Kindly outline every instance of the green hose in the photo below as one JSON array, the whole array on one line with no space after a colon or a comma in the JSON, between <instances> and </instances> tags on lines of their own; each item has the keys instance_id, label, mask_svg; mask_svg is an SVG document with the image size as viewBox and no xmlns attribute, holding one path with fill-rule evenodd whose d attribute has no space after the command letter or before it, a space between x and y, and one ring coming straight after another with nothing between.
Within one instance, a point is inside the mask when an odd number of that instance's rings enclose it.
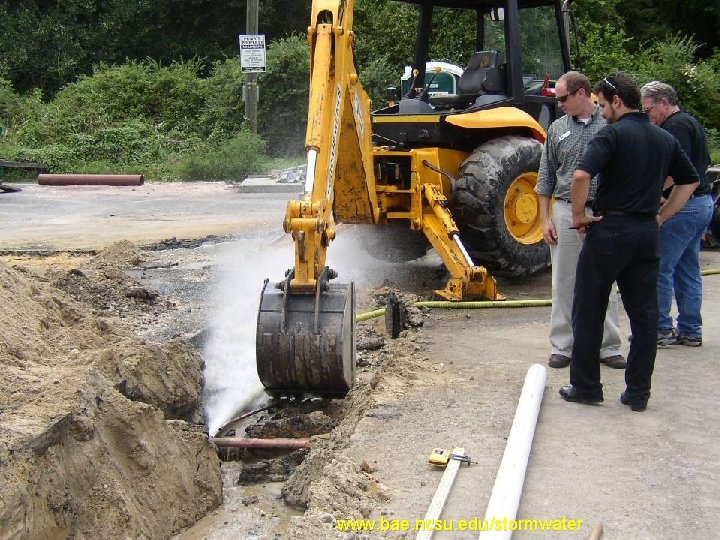
<instances>
[{"instance_id":1,"label":"green hose","mask_svg":"<svg viewBox=\"0 0 720 540\"><path fill-rule=\"evenodd\" d=\"M717 268L713 269L709 269L703 270L701 271L701 275L705 276L706 275L715 275L720 274L720 268Z\"/></svg>"}]
</instances>

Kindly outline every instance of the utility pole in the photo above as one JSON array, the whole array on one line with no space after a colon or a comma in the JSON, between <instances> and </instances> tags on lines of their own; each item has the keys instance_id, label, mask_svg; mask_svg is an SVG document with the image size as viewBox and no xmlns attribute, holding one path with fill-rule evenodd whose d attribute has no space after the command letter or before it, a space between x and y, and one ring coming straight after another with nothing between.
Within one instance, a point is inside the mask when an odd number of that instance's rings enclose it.
<instances>
[{"instance_id":1,"label":"utility pole","mask_svg":"<svg viewBox=\"0 0 720 540\"><path fill-rule=\"evenodd\" d=\"M245 103L245 117L250 122L251 128L253 133L257 134L257 117L258 95L258 87L257 82L258 74L254 72L244 74L246 77L243 89L243 96ZM258 34L258 22L259 0L247 0L246 17L246 32L249 36Z\"/></svg>"}]
</instances>

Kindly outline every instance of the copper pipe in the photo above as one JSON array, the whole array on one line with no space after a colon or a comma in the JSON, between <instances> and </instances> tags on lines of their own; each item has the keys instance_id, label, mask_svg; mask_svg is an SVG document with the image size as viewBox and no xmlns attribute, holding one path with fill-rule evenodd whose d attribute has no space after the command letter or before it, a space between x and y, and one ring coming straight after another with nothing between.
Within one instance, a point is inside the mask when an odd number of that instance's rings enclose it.
<instances>
[{"instance_id":1,"label":"copper pipe","mask_svg":"<svg viewBox=\"0 0 720 540\"><path fill-rule=\"evenodd\" d=\"M144 184L144 175L103 174L38 174L38 185L45 185L61 186L72 185L99 185L122 186L138 186Z\"/></svg>"},{"instance_id":2,"label":"copper pipe","mask_svg":"<svg viewBox=\"0 0 720 540\"><path fill-rule=\"evenodd\" d=\"M228 437L212 437L208 439L220 448L263 448L268 449L272 448L279 449L289 449L310 448L310 444L308 439L297 439L283 438L261 439L238 438Z\"/></svg>"}]
</instances>

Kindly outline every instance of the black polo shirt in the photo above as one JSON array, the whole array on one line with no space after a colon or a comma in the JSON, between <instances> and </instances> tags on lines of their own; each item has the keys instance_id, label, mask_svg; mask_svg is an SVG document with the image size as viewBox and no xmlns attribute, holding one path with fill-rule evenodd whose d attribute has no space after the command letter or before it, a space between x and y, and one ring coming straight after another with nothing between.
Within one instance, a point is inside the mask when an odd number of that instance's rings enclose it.
<instances>
[{"instance_id":1,"label":"black polo shirt","mask_svg":"<svg viewBox=\"0 0 720 540\"><path fill-rule=\"evenodd\" d=\"M698 181L698 176L692 164L674 136L651 123L645 113L632 112L624 115L617 121L604 127L590 142L578 168L588 173L591 177L599 173L597 190L593 207L597 210L614 210L637 214L656 215L659 209L663 183L667 176L672 176L676 184L690 184Z\"/></svg>"},{"instance_id":2,"label":"black polo shirt","mask_svg":"<svg viewBox=\"0 0 720 540\"><path fill-rule=\"evenodd\" d=\"M700 184L693 194L696 196L705 195L711 192L710 184L707 178L706 171L710 164L710 157L706 139L705 131L698 119L686 111L680 110L670 115L664 122L661 127L672 134L676 138L694 166L700 180Z\"/></svg>"}]
</instances>

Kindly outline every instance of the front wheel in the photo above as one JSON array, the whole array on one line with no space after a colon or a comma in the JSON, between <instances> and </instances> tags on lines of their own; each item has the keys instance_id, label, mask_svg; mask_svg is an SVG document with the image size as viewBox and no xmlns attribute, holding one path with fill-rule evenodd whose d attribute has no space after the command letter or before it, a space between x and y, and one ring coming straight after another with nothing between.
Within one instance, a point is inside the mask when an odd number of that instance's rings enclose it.
<instances>
[{"instance_id":1,"label":"front wheel","mask_svg":"<svg viewBox=\"0 0 720 540\"><path fill-rule=\"evenodd\" d=\"M538 197L534 191L540 160L542 145L532 138L519 136L504 136L487 142L478 147L461 166L461 176L454 184L449 199L449 205L465 246L476 264L481 264L496 274L512 276L528 275L550 265L549 249L543 240Z\"/></svg>"}]
</instances>

